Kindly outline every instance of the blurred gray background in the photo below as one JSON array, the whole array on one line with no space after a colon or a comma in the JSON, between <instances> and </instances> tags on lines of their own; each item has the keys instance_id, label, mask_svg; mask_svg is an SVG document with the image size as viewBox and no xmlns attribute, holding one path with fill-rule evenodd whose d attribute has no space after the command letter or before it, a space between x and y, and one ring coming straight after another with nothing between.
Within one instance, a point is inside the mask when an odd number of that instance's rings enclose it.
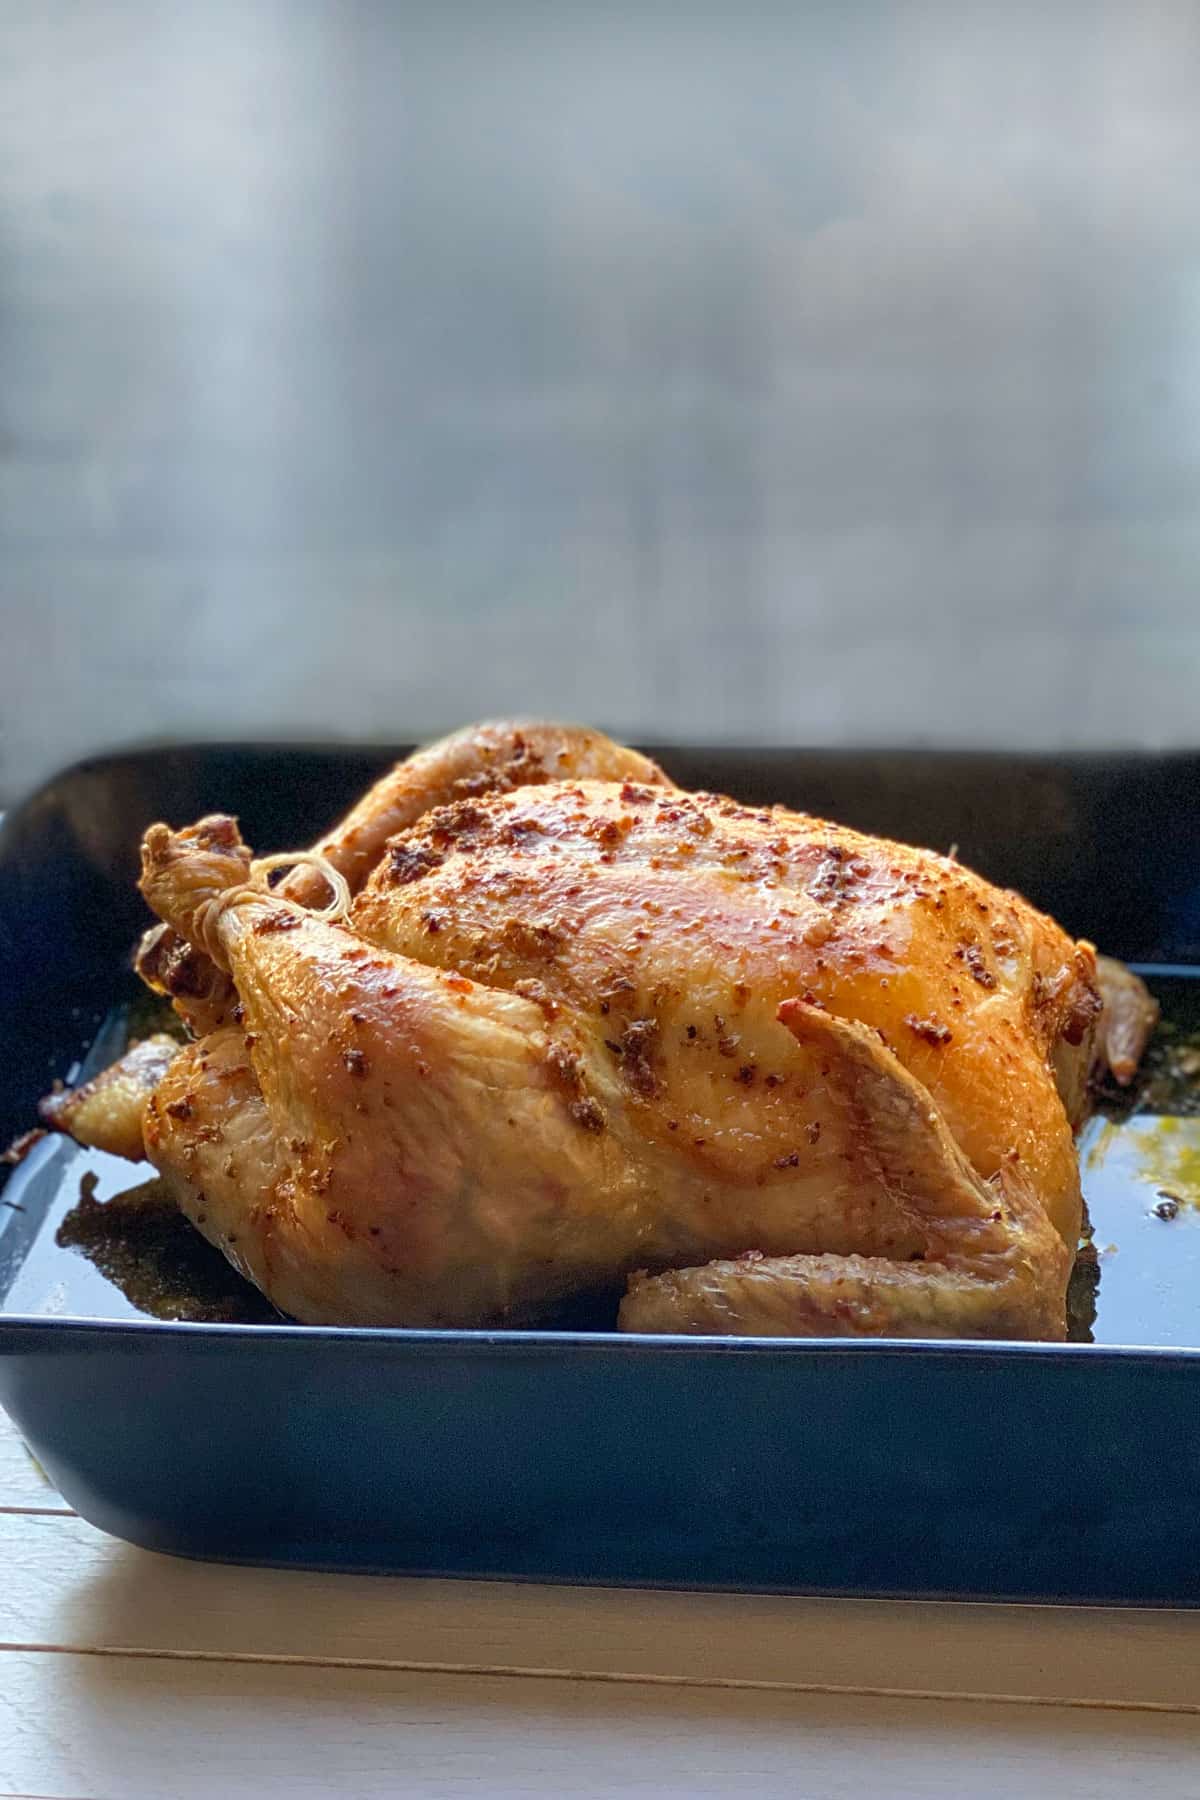
<instances>
[{"instance_id":1,"label":"blurred gray background","mask_svg":"<svg viewBox=\"0 0 1200 1800\"><path fill-rule=\"evenodd\" d=\"M0 801L78 753L119 742L201 736L404 738L483 714L528 708L588 719L645 739L1156 745L1200 738L1200 6L1157 3L659 6L410 4L60 4L4 7L0 35Z\"/></svg>"}]
</instances>

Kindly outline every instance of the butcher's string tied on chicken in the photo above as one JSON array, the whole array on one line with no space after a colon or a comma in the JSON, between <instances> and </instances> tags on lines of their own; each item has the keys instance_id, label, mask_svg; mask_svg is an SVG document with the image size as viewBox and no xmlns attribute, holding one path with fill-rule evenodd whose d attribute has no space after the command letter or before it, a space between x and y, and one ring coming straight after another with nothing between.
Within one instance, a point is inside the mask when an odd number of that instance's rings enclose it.
<instances>
[{"instance_id":1,"label":"butcher's string tied on chicken","mask_svg":"<svg viewBox=\"0 0 1200 1800\"><path fill-rule=\"evenodd\" d=\"M294 851L255 859L250 865L247 879L224 890L197 908L194 921L195 938L220 965L226 966L218 928L225 910L247 897L270 894L277 904L298 915L335 923L347 917L352 897L348 882L326 857L316 851ZM277 869L293 869L299 866L315 867L329 887L331 898L323 908L312 908L273 890L269 877Z\"/></svg>"}]
</instances>

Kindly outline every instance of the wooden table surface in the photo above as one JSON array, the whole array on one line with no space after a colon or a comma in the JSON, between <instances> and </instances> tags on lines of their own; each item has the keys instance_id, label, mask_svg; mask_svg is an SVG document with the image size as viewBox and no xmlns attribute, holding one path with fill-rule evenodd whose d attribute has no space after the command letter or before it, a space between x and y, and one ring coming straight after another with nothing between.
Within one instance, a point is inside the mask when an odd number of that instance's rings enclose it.
<instances>
[{"instance_id":1,"label":"wooden table surface","mask_svg":"<svg viewBox=\"0 0 1200 1800\"><path fill-rule=\"evenodd\" d=\"M1200 1795L1200 1613L788 1599L323 1575L191 1563L136 1550L89 1527L54 1493L0 1413L0 1796L87 1800L308 1797L576 1795L891 1797L1114 1797Z\"/></svg>"}]
</instances>

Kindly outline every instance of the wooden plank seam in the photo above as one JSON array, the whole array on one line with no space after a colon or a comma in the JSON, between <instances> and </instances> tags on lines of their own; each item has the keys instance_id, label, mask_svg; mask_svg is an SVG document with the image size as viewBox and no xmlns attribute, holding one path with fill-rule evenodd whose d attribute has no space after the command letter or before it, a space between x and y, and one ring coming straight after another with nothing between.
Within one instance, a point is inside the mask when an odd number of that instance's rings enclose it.
<instances>
[{"instance_id":1,"label":"wooden plank seam","mask_svg":"<svg viewBox=\"0 0 1200 1800\"><path fill-rule=\"evenodd\" d=\"M325 1667L330 1669L472 1677L486 1677L652 1687L761 1692L813 1696L1024 1706L1081 1711L1200 1716L1200 1703L1104 1699L997 1692L806 1682L752 1678L698 1676L407 1659L308 1656L301 1654L135 1648L117 1645L83 1646L11 1641L0 1643L0 1653L125 1658L147 1661L244 1664L285 1667Z\"/></svg>"}]
</instances>

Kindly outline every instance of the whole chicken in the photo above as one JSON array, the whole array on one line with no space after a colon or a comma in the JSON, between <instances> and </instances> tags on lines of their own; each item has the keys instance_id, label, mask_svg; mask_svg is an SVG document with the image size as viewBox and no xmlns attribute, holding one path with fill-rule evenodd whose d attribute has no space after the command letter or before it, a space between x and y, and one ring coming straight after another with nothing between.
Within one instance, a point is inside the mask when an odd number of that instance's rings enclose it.
<instances>
[{"instance_id":1,"label":"whole chicken","mask_svg":"<svg viewBox=\"0 0 1200 1800\"><path fill-rule=\"evenodd\" d=\"M650 761L595 734L548 726L476 727L404 763L276 887L225 816L145 834L142 890L163 924L146 942L140 966L199 1034L138 1099L146 1151L195 1225L286 1313L306 1322L475 1327L535 1322L569 1295L623 1289L621 1328L654 1332L1060 1338L1082 1204L1073 1132L1082 1115L1099 1003L1095 953L1028 905L948 859L785 810L677 790Z\"/></svg>"}]
</instances>

